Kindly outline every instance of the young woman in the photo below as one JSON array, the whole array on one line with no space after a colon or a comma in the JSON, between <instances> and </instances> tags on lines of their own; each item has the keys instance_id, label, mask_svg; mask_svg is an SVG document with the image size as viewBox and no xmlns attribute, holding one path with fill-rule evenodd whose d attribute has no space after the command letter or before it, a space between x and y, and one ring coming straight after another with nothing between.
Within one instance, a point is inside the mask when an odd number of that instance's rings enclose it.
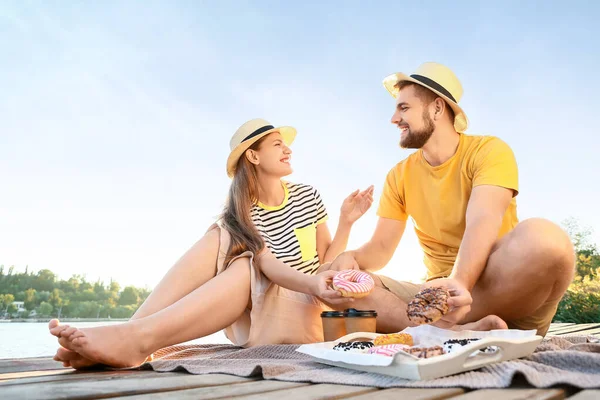
<instances>
[{"instance_id":1,"label":"young woman","mask_svg":"<svg viewBox=\"0 0 600 400\"><path fill-rule=\"evenodd\" d=\"M319 314L325 306L319 299L333 305L345 300L329 286L334 271L315 274L320 265L333 259L346 248L351 227L372 205L373 186L362 192L355 191L343 202L336 234L332 239L326 224L327 212L317 191L309 185L289 183L281 179L292 172L290 146L297 132L291 127L275 127L260 118L242 124L230 141L231 152L227 161L227 174L233 178L225 208L220 219L168 272L129 322L117 325L80 329L59 324L57 319L50 321L49 328L61 345L54 358L67 366L81 368L97 363L118 367L138 366L160 348L206 336L222 329L234 344L247 347L262 344L317 342L323 340Z\"/></svg>"}]
</instances>

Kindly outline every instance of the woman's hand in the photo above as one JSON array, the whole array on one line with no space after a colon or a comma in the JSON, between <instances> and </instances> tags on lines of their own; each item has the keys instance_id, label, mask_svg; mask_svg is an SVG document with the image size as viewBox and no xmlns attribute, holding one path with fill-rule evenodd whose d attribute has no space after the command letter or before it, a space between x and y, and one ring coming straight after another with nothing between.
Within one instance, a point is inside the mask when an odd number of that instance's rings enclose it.
<instances>
[{"instance_id":1,"label":"woman's hand","mask_svg":"<svg viewBox=\"0 0 600 400\"><path fill-rule=\"evenodd\" d=\"M331 304L338 304L352 302L353 298L344 298L339 291L333 289L331 286L332 279L339 272L328 270L312 276L311 285L310 290L311 294L321 299L326 303Z\"/></svg>"},{"instance_id":2,"label":"woman's hand","mask_svg":"<svg viewBox=\"0 0 600 400\"><path fill-rule=\"evenodd\" d=\"M358 189L349 195L344 201L341 207L340 220L345 223L352 224L360 218L371 206L373 202L373 195L374 187L372 185L368 188L360 193Z\"/></svg>"}]
</instances>

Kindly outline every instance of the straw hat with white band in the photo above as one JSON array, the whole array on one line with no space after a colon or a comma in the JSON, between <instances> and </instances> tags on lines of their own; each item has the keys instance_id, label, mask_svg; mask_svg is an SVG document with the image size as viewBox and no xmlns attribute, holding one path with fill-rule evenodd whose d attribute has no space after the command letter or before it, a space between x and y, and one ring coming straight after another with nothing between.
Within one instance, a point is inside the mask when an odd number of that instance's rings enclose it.
<instances>
[{"instance_id":1,"label":"straw hat with white band","mask_svg":"<svg viewBox=\"0 0 600 400\"><path fill-rule=\"evenodd\" d=\"M239 159L250 146L263 137L274 132L280 132L284 142L288 147L294 141L296 134L295 128L287 126L275 127L267 121L263 119L253 119L243 124L234 134L230 141L230 147L231 151L227 161L227 173L230 178L234 175L236 166Z\"/></svg>"},{"instance_id":2,"label":"straw hat with white band","mask_svg":"<svg viewBox=\"0 0 600 400\"><path fill-rule=\"evenodd\" d=\"M458 104L463 94L463 89L461 83L453 72L447 67L442 64L431 62L421 64L414 73L409 75L400 72L390 75L384 79L383 84L393 97L397 97L398 89L394 86L400 81L410 81L425 87L431 90L445 100L455 113L454 127L457 132L464 132L468 127L468 120L466 114Z\"/></svg>"}]
</instances>

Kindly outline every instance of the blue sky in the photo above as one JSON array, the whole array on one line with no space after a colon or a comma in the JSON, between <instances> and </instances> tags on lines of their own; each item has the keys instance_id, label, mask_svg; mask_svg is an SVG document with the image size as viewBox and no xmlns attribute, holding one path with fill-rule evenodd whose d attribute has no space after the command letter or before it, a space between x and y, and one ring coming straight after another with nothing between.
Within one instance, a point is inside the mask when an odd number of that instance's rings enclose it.
<instances>
[{"instance_id":1,"label":"blue sky","mask_svg":"<svg viewBox=\"0 0 600 400\"><path fill-rule=\"evenodd\" d=\"M385 76L396 71L410 72L425 60L448 64L461 79L465 92L461 103L472 123L467 133L498 135L514 149L520 170L519 218L542 216L558 223L571 216L594 230L594 240L600 244L600 214L597 210L599 130L597 126L600 46L593 34L600 7L591 1L555 2L517 2L439 2L433 3L333 1L322 2L166 1L48 2L13 1L0 4L0 150L0 264L53 269L64 279L77 272L92 280L116 278L120 283L152 287L185 250L198 240L221 210L229 183L224 170L230 136L246 120L257 117L299 129L292 161L295 171L289 180L312 184L320 191L330 213L330 229L334 231L342 199L355 189L374 184L377 203L387 170L411 152L398 148L398 130L388 123L395 104L380 83ZM416 237L409 227L391 263L383 272L400 279L418 280L424 273ZM376 222L376 204L353 230L349 247L358 246L370 237Z\"/></svg>"}]
</instances>

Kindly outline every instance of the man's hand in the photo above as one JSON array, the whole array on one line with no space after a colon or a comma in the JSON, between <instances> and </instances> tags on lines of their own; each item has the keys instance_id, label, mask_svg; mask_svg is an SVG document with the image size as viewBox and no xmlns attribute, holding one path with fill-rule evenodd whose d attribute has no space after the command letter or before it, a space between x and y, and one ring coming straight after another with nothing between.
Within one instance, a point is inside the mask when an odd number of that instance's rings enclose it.
<instances>
[{"instance_id":1,"label":"man's hand","mask_svg":"<svg viewBox=\"0 0 600 400\"><path fill-rule=\"evenodd\" d=\"M458 280L450 278L443 279L438 279L425 283L423 287L444 287L450 292L450 296L448 300L449 312L445 315L433 325L441 328L448 329L461 322L471 309L472 299L471 294L467 288Z\"/></svg>"},{"instance_id":2,"label":"man's hand","mask_svg":"<svg viewBox=\"0 0 600 400\"><path fill-rule=\"evenodd\" d=\"M322 299L325 303L332 304L336 304L352 302L354 298L344 298L339 291L333 289L331 286L332 278L336 275L337 271L325 271L311 276L311 286L309 289L311 294Z\"/></svg>"},{"instance_id":3,"label":"man's hand","mask_svg":"<svg viewBox=\"0 0 600 400\"><path fill-rule=\"evenodd\" d=\"M317 271L317 273L328 271L340 271L350 269L360 270L352 252L348 251L340 254L331 262L322 264Z\"/></svg>"}]
</instances>

